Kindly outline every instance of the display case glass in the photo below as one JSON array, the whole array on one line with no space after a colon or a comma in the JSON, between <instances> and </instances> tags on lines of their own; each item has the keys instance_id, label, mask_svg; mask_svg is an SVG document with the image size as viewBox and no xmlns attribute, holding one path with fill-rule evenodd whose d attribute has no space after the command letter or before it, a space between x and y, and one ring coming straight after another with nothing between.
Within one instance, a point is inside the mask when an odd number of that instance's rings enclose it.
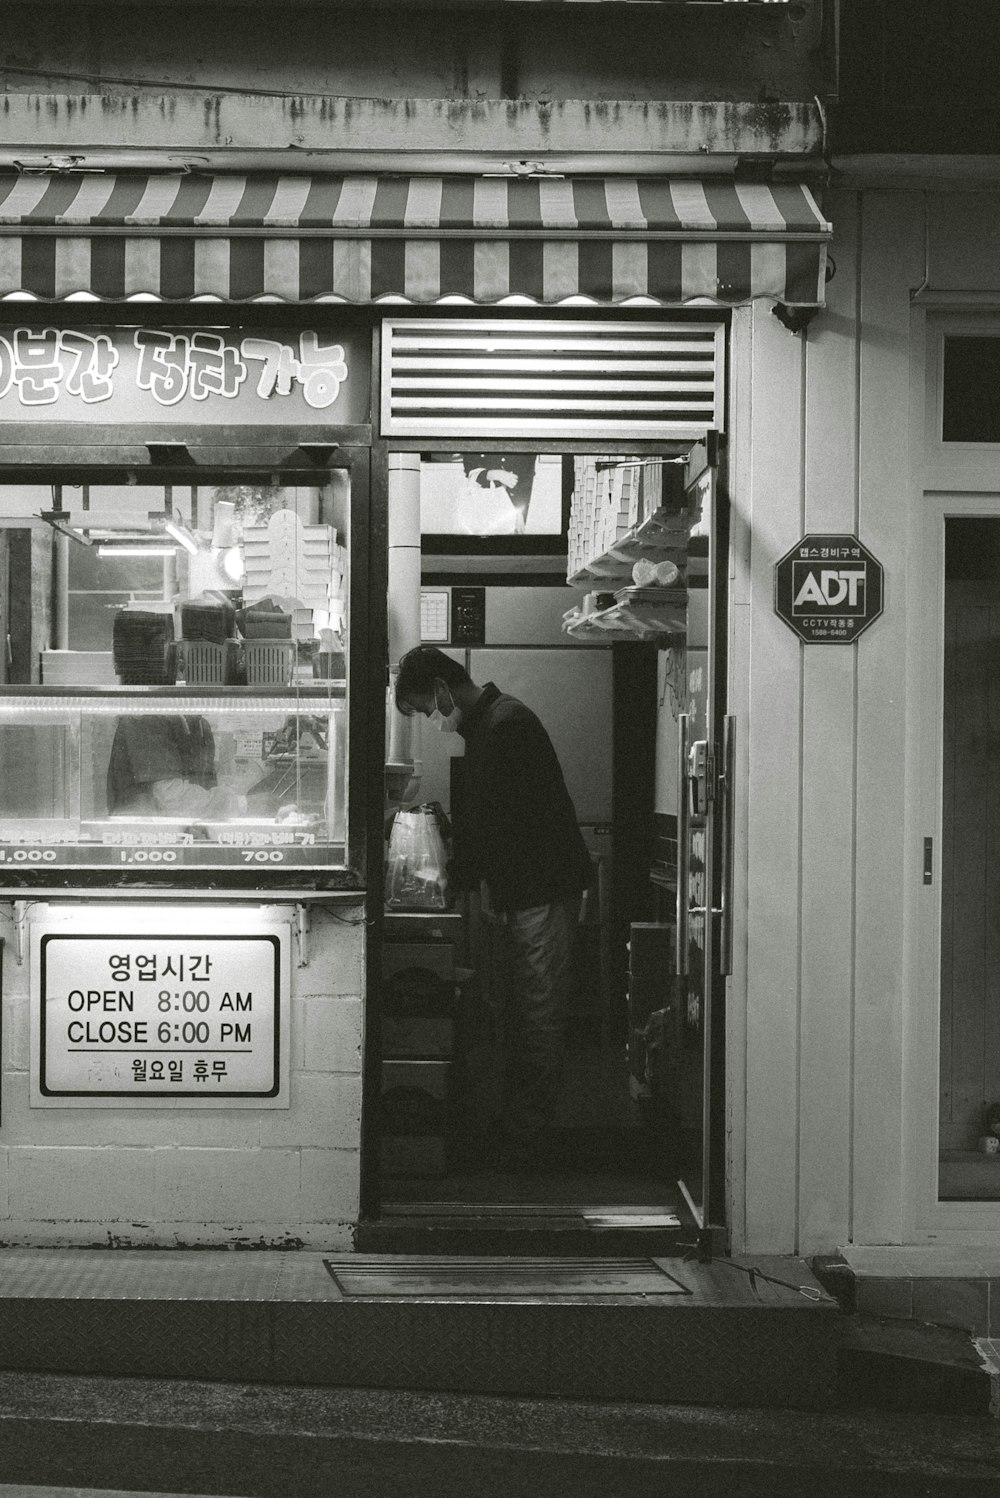
<instances>
[{"instance_id":1,"label":"display case glass","mask_svg":"<svg viewBox=\"0 0 1000 1498\"><path fill-rule=\"evenodd\" d=\"M336 469L324 484L269 483L1 486L0 565L7 645L0 668L0 865L9 872L34 868L339 868L347 863L347 778L349 473Z\"/></svg>"}]
</instances>

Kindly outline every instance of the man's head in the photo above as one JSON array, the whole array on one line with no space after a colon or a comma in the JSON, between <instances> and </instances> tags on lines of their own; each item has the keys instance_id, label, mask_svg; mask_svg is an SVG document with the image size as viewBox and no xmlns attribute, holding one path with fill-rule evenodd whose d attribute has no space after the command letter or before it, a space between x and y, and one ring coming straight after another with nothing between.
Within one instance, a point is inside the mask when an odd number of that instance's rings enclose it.
<instances>
[{"instance_id":1,"label":"man's head","mask_svg":"<svg viewBox=\"0 0 1000 1498\"><path fill-rule=\"evenodd\" d=\"M404 655L399 664L395 695L397 707L405 715L422 714L435 726L445 731L456 731L462 716L480 693L463 666L434 646L420 645Z\"/></svg>"}]
</instances>

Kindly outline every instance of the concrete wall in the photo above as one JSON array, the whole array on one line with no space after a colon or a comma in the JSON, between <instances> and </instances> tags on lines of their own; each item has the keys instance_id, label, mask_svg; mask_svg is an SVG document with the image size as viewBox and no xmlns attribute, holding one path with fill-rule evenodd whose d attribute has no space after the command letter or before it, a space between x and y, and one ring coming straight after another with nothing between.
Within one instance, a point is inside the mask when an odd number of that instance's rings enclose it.
<instances>
[{"instance_id":1,"label":"concrete wall","mask_svg":"<svg viewBox=\"0 0 1000 1498\"><path fill-rule=\"evenodd\" d=\"M411 5L211 4L8 5L0 38L0 159L5 165L47 152L88 156L174 152L193 168L359 171L376 155L375 171L482 171L508 159L546 159L555 170L614 171L613 155L660 172L683 157L687 173L704 171L712 155L818 154L826 131L816 99L833 87L831 12L815 0L792 6L597 6Z\"/></svg>"},{"instance_id":2,"label":"concrete wall","mask_svg":"<svg viewBox=\"0 0 1000 1498\"><path fill-rule=\"evenodd\" d=\"M243 86L290 93L457 99L809 99L824 89L821 53L821 6L808 0L793 8L730 7L727 11L678 6L630 7L626 23L619 8L496 6L490 10L366 5L134 5L12 4L5 6L0 58L6 90L41 92L97 92L51 85L53 73L79 73L104 89L132 92L134 85L115 80L161 80L219 90Z\"/></svg>"},{"instance_id":3,"label":"concrete wall","mask_svg":"<svg viewBox=\"0 0 1000 1498\"><path fill-rule=\"evenodd\" d=\"M288 1246L347 1250L358 1214L364 925L363 907L340 906L335 915L317 910L312 914L308 966L299 968L292 955L290 1108L274 1109L33 1108L29 1106L29 965L16 963L11 905L0 904L0 936L4 937L2 1081L0 1100L0 1245Z\"/></svg>"},{"instance_id":4,"label":"concrete wall","mask_svg":"<svg viewBox=\"0 0 1000 1498\"><path fill-rule=\"evenodd\" d=\"M510 159L544 159L554 171L681 170L692 175L721 168L731 171L733 154L766 157L788 154L817 157L822 143L822 120L814 103L593 101L589 98L529 101L281 95L277 97L200 91L175 95L158 88L132 94L59 92L7 94L0 109L0 160L5 166L46 155L82 155L99 168L131 162L202 169L354 172L365 171L480 173Z\"/></svg>"}]
</instances>

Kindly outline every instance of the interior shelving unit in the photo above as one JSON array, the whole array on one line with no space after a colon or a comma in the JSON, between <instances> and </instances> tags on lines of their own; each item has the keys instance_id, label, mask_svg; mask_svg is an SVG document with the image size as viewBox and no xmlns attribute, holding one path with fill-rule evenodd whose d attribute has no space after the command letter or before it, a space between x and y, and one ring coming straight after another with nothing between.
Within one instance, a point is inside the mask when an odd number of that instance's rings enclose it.
<instances>
[{"instance_id":1,"label":"interior shelving unit","mask_svg":"<svg viewBox=\"0 0 1000 1498\"><path fill-rule=\"evenodd\" d=\"M635 518L641 499L637 484L622 483L616 492L610 484L602 502L599 496L575 493L571 515L569 545L569 585L591 585L614 594L614 602L589 613L577 607L564 614L563 629L574 638L616 638L664 641L684 632L686 616L686 590L683 583L686 566L687 544L693 518L688 508L669 509L661 504L641 519ZM655 564L666 560L678 567L678 585L632 586L633 567L641 559ZM625 462L620 465L624 473L636 470L641 465Z\"/></svg>"},{"instance_id":2,"label":"interior shelving unit","mask_svg":"<svg viewBox=\"0 0 1000 1498\"><path fill-rule=\"evenodd\" d=\"M577 608L567 612L563 619L563 629L574 638L605 639L619 637L625 639L655 640L665 643L684 633L687 607L686 591L681 588L625 587L615 592L613 604L588 614Z\"/></svg>"}]
</instances>

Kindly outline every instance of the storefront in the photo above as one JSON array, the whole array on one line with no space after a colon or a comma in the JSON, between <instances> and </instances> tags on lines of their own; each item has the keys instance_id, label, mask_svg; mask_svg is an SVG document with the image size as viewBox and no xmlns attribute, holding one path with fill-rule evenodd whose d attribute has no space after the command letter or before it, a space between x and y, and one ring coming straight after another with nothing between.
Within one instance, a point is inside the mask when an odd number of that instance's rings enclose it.
<instances>
[{"instance_id":1,"label":"storefront","mask_svg":"<svg viewBox=\"0 0 1000 1498\"><path fill-rule=\"evenodd\" d=\"M370 330L341 320L338 342L299 318L280 324L261 311L250 325L158 308L156 318L39 317L13 306L0 333L8 462L2 489L6 658L3 671L3 867L15 922L6 946L9 1043L2 1124L15 1199L35 1200L25 1241L102 1241L100 1222L131 1221L129 1241L308 1241L356 1211L365 852L365 686L351 697L352 616L364 620L368 589Z\"/></svg>"},{"instance_id":2,"label":"storefront","mask_svg":"<svg viewBox=\"0 0 1000 1498\"><path fill-rule=\"evenodd\" d=\"M644 701L645 790L630 814L632 842L662 838L631 919L673 935L677 1040L672 1076L687 1146L685 1211L743 1234L744 1181L730 1123L748 1041L731 1017L744 1006L747 728L725 723L740 695L744 502L785 437L763 425L750 396L780 388L798 355L788 324L823 302L828 225L804 185L651 179L250 178L55 174L6 180L0 205L4 303L0 334L0 549L6 654L0 672L0 861L11 918L4 950L4 1238L11 1242L350 1244L353 1227L387 1198L383 1030L389 952L457 928L459 967L469 950L468 915L383 907L385 819L444 784L443 772L386 712L387 669L420 637L461 652L477 673L514 667L500 644L529 650L528 694L563 680L548 613L536 632L489 633L487 600L523 611L560 566L572 583L555 623L587 682L609 681L609 736L624 701ZM431 487L444 514L448 473L468 497L473 455L495 460L508 481L483 484L494 504L529 464L534 495L514 526L428 520ZM642 647L638 698L609 676L610 640ZM621 1004L602 1037L628 1057L627 981L609 979ZM597 864L608 828L599 796L586 811ZM636 561L668 564L655 580L632 576ZM555 521L545 521L545 484L556 494Z\"/></svg>"}]
</instances>

